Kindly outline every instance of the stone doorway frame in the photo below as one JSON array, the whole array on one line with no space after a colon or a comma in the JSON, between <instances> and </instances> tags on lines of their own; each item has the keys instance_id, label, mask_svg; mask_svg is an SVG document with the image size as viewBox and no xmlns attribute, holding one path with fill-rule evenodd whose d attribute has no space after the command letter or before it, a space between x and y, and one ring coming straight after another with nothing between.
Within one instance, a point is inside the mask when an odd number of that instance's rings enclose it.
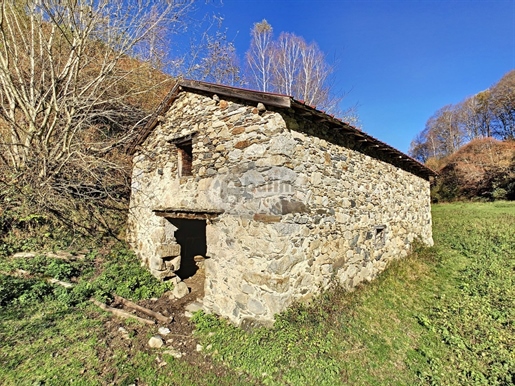
<instances>
[{"instance_id":1,"label":"stone doorway frame","mask_svg":"<svg viewBox=\"0 0 515 386\"><path fill-rule=\"evenodd\" d=\"M181 245L177 242L170 244L162 244L157 248L155 260L157 261L156 267L159 271L157 276L153 273L155 276L161 279L176 277L176 272L180 270L181 264ZM205 221L206 226L210 224L212 220L216 218L224 212L223 210L195 210L180 208L162 208L158 209L154 209L153 212L156 216L162 217L168 221L173 225L173 220L196 220ZM207 240L205 240L207 248Z\"/></svg>"},{"instance_id":2,"label":"stone doorway frame","mask_svg":"<svg viewBox=\"0 0 515 386\"><path fill-rule=\"evenodd\" d=\"M154 209L153 212L156 216L168 218L182 219L205 220L212 220L216 218L225 212L222 210L208 210L206 209L202 210L198 210L179 208L167 208L161 209Z\"/></svg>"}]
</instances>

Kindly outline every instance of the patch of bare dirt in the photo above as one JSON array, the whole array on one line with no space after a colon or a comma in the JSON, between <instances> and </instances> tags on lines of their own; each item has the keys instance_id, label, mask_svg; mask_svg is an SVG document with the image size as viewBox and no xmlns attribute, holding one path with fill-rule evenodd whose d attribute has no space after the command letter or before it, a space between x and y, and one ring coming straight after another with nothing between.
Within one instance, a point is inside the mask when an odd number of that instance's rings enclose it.
<instances>
[{"instance_id":1,"label":"patch of bare dirt","mask_svg":"<svg viewBox=\"0 0 515 386\"><path fill-rule=\"evenodd\" d=\"M204 293L203 289L204 279L202 269L197 274L190 278L184 280L190 290L189 294L180 299L174 299L170 293L165 293L161 298L141 301L136 304L168 317L173 317L172 321L165 323L156 321L156 325L148 325L119 319L113 316L105 325L107 331L105 339L106 346L99 349L99 360L108 363L110 358L118 351L123 351L129 358L139 352L154 353L158 356L166 349L154 349L148 346L149 337L160 334L164 340L167 349L171 348L183 354L180 360L184 360L198 368L200 372L204 371L221 375L226 374L229 370L219 364L212 361L210 357L197 349L198 342L193 335L194 325L185 314L184 306L203 298ZM129 309L118 302L113 302L110 306L128 311L141 318L152 319L147 315L141 312ZM170 333L161 335L158 331L159 326L169 328ZM106 368L107 372L112 371Z\"/></svg>"}]
</instances>

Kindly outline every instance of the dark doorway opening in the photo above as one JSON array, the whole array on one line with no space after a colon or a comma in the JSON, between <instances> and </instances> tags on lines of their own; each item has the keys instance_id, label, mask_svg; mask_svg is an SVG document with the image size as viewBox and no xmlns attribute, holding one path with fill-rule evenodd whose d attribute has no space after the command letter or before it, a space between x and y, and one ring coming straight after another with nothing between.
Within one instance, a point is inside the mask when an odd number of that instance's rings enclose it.
<instances>
[{"instance_id":1,"label":"dark doorway opening","mask_svg":"<svg viewBox=\"0 0 515 386\"><path fill-rule=\"evenodd\" d=\"M206 233L206 220L167 218L177 229L174 233L176 241L181 247L181 268L175 273L183 280L192 277L197 272L198 267L194 259L195 256L200 255L205 258L207 250Z\"/></svg>"}]
</instances>

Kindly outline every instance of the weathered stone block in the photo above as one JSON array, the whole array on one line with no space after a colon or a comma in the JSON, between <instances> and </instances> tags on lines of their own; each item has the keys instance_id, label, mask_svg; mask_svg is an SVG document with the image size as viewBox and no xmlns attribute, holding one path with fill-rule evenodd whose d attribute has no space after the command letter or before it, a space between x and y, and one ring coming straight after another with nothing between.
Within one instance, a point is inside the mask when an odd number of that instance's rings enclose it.
<instances>
[{"instance_id":1,"label":"weathered stone block","mask_svg":"<svg viewBox=\"0 0 515 386\"><path fill-rule=\"evenodd\" d=\"M189 289L185 283L181 281L182 282L177 283L172 290L172 294L173 294L175 298L179 299L184 297L185 296L189 293Z\"/></svg>"},{"instance_id":2,"label":"weathered stone block","mask_svg":"<svg viewBox=\"0 0 515 386\"><path fill-rule=\"evenodd\" d=\"M302 202L297 201L281 200L281 211L283 215L290 213L304 213L308 212L308 209L306 205Z\"/></svg>"},{"instance_id":3,"label":"weathered stone block","mask_svg":"<svg viewBox=\"0 0 515 386\"><path fill-rule=\"evenodd\" d=\"M163 259L158 256L151 256L148 261L149 267L151 270L160 271L165 270L166 268Z\"/></svg>"},{"instance_id":4,"label":"weathered stone block","mask_svg":"<svg viewBox=\"0 0 515 386\"><path fill-rule=\"evenodd\" d=\"M312 185L317 186L321 184L322 180L322 175L320 172L316 172L312 174L311 179L311 183Z\"/></svg>"},{"instance_id":5,"label":"weathered stone block","mask_svg":"<svg viewBox=\"0 0 515 386\"><path fill-rule=\"evenodd\" d=\"M287 255L277 260L272 261L268 266L271 272L278 275L283 275L288 271L295 265L302 261L303 257L299 255Z\"/></svg>"},{"instance_id":6,"label":"weathered stone block","mask_svg":"<svg viewBox=\"0 0 515 386\"><path fill-rule=\"evenodd\" d=\"M294 183L297 178L297 173L291 169L286 167L272 167L271 169L266 172L266 174L270 180L278 180L289 183Z\"/></svg>"},{"instance_id":7,"label":"weathered stone block","mask_svg":"<svg viewBox=\"0 0 515 386\"><path fill-rule=\"evenodd\" d=\"M277 215L272 215L256 213L253 217L254 220L266 223L271 223L280 222L282 217L283 216Z\"/></svg>"},{"instance_id":8,"label":"weathered stone block","mask_svg":"<svg viewBox=\"0 0 515 386\"><path fill-rule=\"evenodd\" d=\"M176 271L180 269L181 263L181 256L178 256L174 257L167 257L163 259L163 261L165 268L171 271Z\"/></svg>"},{"instance_id":9,"label":"weathered stone block","mask_svg":"<svg viewBox=\"0 0 515 386\"><path fill-rule=\"evenodd\" d=\"M296 146L297 142L287 133L276 136L270 140L270 154L280 154L288 156L292 156Z\"/></svg>"},{"instance_id":10,"label":"weathered stone block","mask_svg":"<svg viewBox=\"0 0 515 386\"><path fill-rule=\"evenodd\" d=\"M287 291L289 287L289 277L274 277L270 275L266 274L258 273L246 273L243 278L248 282L275 292L281 293ZM246 288L242 286L242 291L245 292L243 289L249 289L252 291L247 293L254 293L254 289L245 283Z\"/></svg>"},{"instance_id":11,"label":"weathered stone block","mask_svg":"<svg viewBox=\"0 0 515 386\"><path fill-rule=\"evenodd\" d=\"M250 159L253 159L261 157L265 154L267 148L265 144L253 144L244 149L244 156Z\"/></svg>"},{"instance_id":12,"label":"weathered stone block","mask_svg":"<svg viewBox=\"0 0 515 386\"><path fill-rule=\"evenodd\" d=\"M244 149L248 147L252 144L249 140L242 140L244 141L240 141L236 143L235 142L234 148L239 149Z\"/></svg>"},{"instance_id":13,"label":"weathered stone block","mask_svg":"<svg viewBox=\"0 0 515 386\"><path fill-rule=\"evenodd\" d=\"M241 286L241 291L246 294L253 294L255 291L253 287L248 284L244 282L243 283Z\"/></svg>"},{"instance_id":14,"label":"weathered stone block","mask_svg":"<svg viewBox=\"0 0 515 386\"><path fill-rule=\"evenodd\" d=\"M259 301L255 299L249 299L247 306L249 311L254 314L259 315L266 313L266 307Z\"/></svg>"},{"instance_id":15,"label":"weathered stone block","mask_svg":"<svg viewBox=\"0 0 515 386\"><path fill-rule=\"evenodd\" d=\"M231 134L236 135L241 134L245 132L245 128L241 126L236 126L238 127L233 128L231 132Z\"/></svg>"},{"instance_id":16,"label":"weathered stone block","mask_svg":"<svg viewBox=\"0 0 515 386\"><path fill-rule=\"evenodd\" d=\"M164 345L164 341L162 337L158 335L151 337L148 342L149 347L154 348L160 348Z\"/></svg>"},{"instance_id":17,"label":"weathered stone block","mask_svg":"<svg viewBox=\"0 0 515 386\"><path fill-rule=\"evenodd\" d=\"M151 233L150 235L150 239L155 245L164 241L166 236L165 237L165 232L164 227L159 226L159 227L154 229Z\"/></svg>"},{"instance_id":18,"label":"weathered stone block","mask_svg":"<svg viewBox=\"0 0 515 386\"><path fill-rule=\"evenodd\" d=\"M158 271L154 270L150 270L151 274L159 280L165 280L176 276L177 275L173 272L169 270Z\"/></svg>"},{"instance_id":19,"label":"weathered stone block","mask_svg":"<svg viewBox=\"0 0 515 386\"><path fill-rule=\"evenodd\" d=\"M337 271L338 270L345 266L346 260L344 257L341 257L334 262L333 266L333 270Z\"/></svg>"},{"instance_id":20,"label":"weathered stone block","mask_svg":"<svg viewBox=\"0 0 515 386\"><path fill-rule=\"evenodd\" d=\"M263 178L262 174L257 171L256 172L255 168L244 173L239 179L242 185L243 186L247 186L251 185L255 186L259 186L265 183L265 179Z\"/></svg>"},{"instance_id":21,"label":"weathered stone block","mask_svg":"<svg viewBox=\"0 0 515 386\"><path fill-rule=\"evenodd\" d=\"M196 312L203 309L203 304L197 301L195 301L185 306L185 311L188 311L192 313Z\"/></svg>"},{"instance_id":22,"label":"weathered stone block","mask_svg":"<svg viewBox=\"0 0 515 386\"><path fill-rule=\"evenodd\" d=\"M231 161L239 161L241 158L243 154L243 151L239 149L235 149L231 151L230 151L228 155L228 159Z\"/></svg>"},{"instance_id":23,"label":"weathered stone block","mask_svg":"<svg viewBox=\"0 0 515 386\"><path fill-rule=\"evenodd\" d=\"M181 251L181 246L178 244L162 244L157 247L157 249L156 254L161 257L178 256L180 255Z\"/></svg>"}]
</instances>

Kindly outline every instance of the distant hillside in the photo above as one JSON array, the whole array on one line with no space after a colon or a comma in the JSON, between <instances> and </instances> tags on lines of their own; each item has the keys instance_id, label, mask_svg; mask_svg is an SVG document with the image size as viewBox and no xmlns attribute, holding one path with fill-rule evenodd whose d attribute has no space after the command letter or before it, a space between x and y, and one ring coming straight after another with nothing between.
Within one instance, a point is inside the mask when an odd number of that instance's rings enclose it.
<instances>
[{"instance_id":1,"label":"distant hillside","mask_svg":"<svg viewBox=\"0 0 515 386\"><path fill-rule=\"evenodd\" d=\"M488 199L502 199L515 200L515 141L501 141L491 138L484 138L471 141L454 153L438 162L440 176L436 180L432 189L432 197L434 202L481 198Z\"/></svg>"},{"instance_id":2,"label":"distant hillside","mask_svg":"<svg viewBox=\"0 0 515 386\"><path fill-rule=\"evenodd\" d=\"M435 112L427 121L424 129L411 142L409 153L412 157L422 162L426 162L431 159L439 160L450 156L467 143L479 139L492 137L502 141L515 140L515 70L511 70L502 77L498 82L487 89L466 98L458 104L451 104L444 106Z\"/></svg>"}]
</instances>

